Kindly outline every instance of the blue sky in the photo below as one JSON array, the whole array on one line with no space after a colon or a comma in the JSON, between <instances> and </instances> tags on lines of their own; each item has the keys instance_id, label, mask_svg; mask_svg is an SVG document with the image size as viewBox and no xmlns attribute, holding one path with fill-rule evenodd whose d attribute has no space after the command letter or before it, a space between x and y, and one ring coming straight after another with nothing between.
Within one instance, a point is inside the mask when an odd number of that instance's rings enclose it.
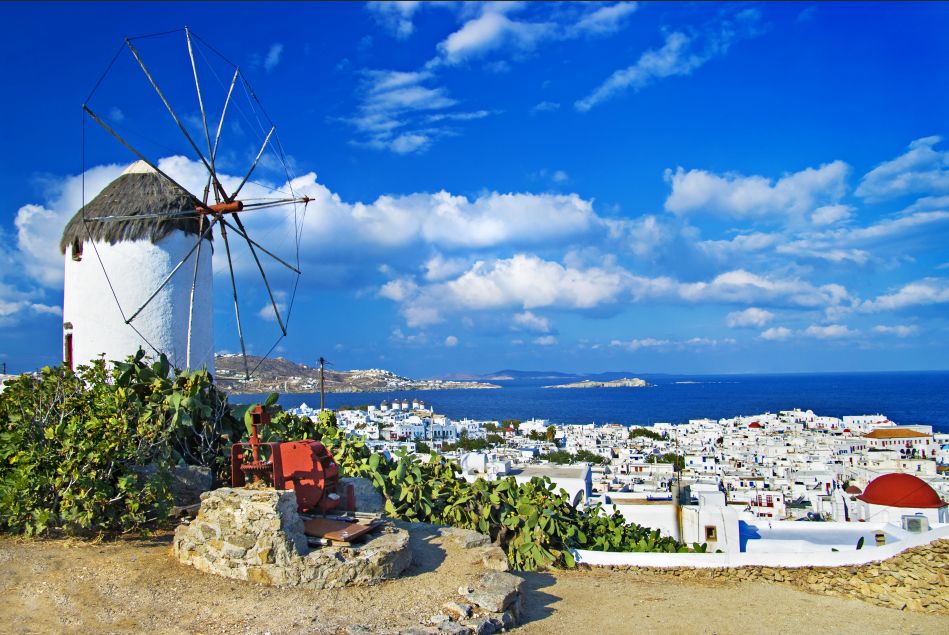
<instances>
[{"instance_id":1,"label":"blue sky","mask_svg":"<svg viewBox=\"0 0 949 635\"><path fill-rule=\"evenodd\" d=\"M691 373L946 369L949 292L949 45L949 4L412 3L383 4L0 4L0 54L4 70L2 191L0 204L0 358L17 371L59 360L63 262L56 245L64 223L82 203L80 175L85 164L87 200L135 158L87 120L84 152L81 106L125 37L188 27L241 67L279 131L298 192L309 195L300 248L303 268L288 335L276 353L309 364L322 354L341 368L382 367L417 376L521 368ZM149 156L195 190L203 169L125 51L89 103L136 139ZM199 116L182 32L135 42L193 133ZM241 254L238 271L249 346L260 354L275 342L276 325L266 312L266 295ZM252 160L262 138L238 119L224 128L221 172L239 179ZM277 211L245 217L254 234L281 254L293 252L292 213ZM238 351L226 276L216 276L216 348ZM259 185L286 188L286 175L268 153L254 177ZM224 87L205 77L210 100L219 111ZM229 77L209 52L208 71Z\"/></svg>"}]
</instances>

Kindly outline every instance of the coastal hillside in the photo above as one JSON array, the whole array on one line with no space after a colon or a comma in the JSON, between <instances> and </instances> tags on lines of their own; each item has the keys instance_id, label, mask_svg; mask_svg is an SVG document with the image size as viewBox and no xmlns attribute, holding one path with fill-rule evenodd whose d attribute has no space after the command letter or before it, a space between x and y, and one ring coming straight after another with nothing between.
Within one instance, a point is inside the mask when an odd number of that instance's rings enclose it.
<instances>
[{"instance_id":1,"label":"coastal hillside","mask_svg":"<svg viewBox=\"0 0 949 635\"><path fill-rule=\"evenodd\" d=\"M616 380L602 381L585 380L571 383L545 386L545 388L579 389L590 388L640 388L650 386L645 380L638 378L621 378Z\"/></svg>"},{"instance_id":2,"label":"coastal hillside","mask_svg":"<svg viewBox=\"0 0 949 635\"><path fill-rule=\"evenodd\" d=\"M297 392L319 392L319 368L297 363L281 357L263 359L257 356L248 356L247 361L251 376L249 380L244 380L244 364L242 355L216 355L215 362L217 383L226 391L234 393ZM413 379L404 377L384 369L350 370L338 370L324 369L325 392L377 392L415 390L474 389L497 388L497 385L476 381L448 381L436 379Z\"/></svg>"}]
</instances>

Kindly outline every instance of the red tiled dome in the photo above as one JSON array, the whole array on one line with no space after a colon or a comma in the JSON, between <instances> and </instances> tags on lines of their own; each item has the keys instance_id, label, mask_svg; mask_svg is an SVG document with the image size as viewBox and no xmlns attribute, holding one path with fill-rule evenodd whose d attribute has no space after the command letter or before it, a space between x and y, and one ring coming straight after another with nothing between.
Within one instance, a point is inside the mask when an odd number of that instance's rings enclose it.
<instances>
[{"instance_id":1,"label":"red tiled dome","mask_svg":"<svg viewBox=\"0 0 949 635\"><path fill-rule=\"evenodd\" d=\"M755 421L750 423L749 428L759 429L763 427L761 425L759 422Z\"/></svg>"},{"instance_id":2,"label":"red tiled dome","mask_svg":"<svg viewBox=\"0 0 949 635\"><path fill-rule=\"evenodd\" d=\"M876 478L868 484L863 494L856 498L870 504L901 508L939 508L948 504L941 500L935 490L924 481L917 477L910 474L898 473L891 473Z\"/></svg>"},{"instance_id":3,"label":"red tiled dome","mask_svg":"<svg viewBox=\"0 0 949 635\"><path fill-rule=\"evenodd\" d=\"M845 492L848 494L854 495L861 494L862 490L857 486L855 485L851 485L846 488Z\"/></svg>"}]
</instances>

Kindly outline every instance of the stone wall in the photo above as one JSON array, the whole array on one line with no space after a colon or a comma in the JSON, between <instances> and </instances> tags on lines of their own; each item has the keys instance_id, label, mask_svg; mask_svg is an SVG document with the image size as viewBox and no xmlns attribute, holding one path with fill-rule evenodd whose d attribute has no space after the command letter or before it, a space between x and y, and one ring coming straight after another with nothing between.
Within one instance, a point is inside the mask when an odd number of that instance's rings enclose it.
<instances>
[{"instance_id":1,"label":"stone wall","mask_svg":"<svg viewBox=\"0 0 949 635\"><path fill-rule=\"evenodd\" d=\"M221 488L201 494L201 509L194 520L177 528L173 543L174 556L181 562L203 571L227 577L276 586L302 586L317 589L334 588L351 585L368 585L396 577L412 563L408 532L389 526L382 527L361 545L350 547L321 547L311 550L305 535L294 492L251 488Z\"/></svg>"},{"instance_id":2,"label":"stone wall","mask_svg":"<svg viewBox=\"0 0 949 635\"><path fill-rule=\"evenodd\" d=\"M700 579L716 579L724 581L769 581L789 584L806 591L822 594L860 599L884 607L933 613L949 614L949 540L939 540L926 545L909 549L890 559L860 566L783 568L771 567L697 568L680 567L672 568L610 567L614 570L632 571L647 571L681 578Z\"/></svg>"}]
</instances>

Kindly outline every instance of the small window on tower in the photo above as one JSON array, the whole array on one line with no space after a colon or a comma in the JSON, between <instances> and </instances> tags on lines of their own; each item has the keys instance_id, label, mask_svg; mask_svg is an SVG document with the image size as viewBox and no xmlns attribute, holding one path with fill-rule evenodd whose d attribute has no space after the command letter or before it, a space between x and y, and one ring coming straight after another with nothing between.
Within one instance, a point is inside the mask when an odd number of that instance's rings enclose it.
<instances>
[{"instance_id":1,"label":"small window on tower","mask_svg":"<svg viewBox=\"0 0 949 635\"><path fill-rule=\"evenodd\" d=\"M705 538L707 542L712 542L717 541L717 527L713 525L706 525L705 528Z\"/></svg>"},{"instance_id":2,"label":"small window on tower","mask_svg":"<svg viewBox=\"0 0 949 635\"><path fill-rule=\"evenodd\" d=\"M82 261L83 246L83 242L77 238L73 240L72 247L72 260L77 261Z\"/></svg>"}]
</instances>

